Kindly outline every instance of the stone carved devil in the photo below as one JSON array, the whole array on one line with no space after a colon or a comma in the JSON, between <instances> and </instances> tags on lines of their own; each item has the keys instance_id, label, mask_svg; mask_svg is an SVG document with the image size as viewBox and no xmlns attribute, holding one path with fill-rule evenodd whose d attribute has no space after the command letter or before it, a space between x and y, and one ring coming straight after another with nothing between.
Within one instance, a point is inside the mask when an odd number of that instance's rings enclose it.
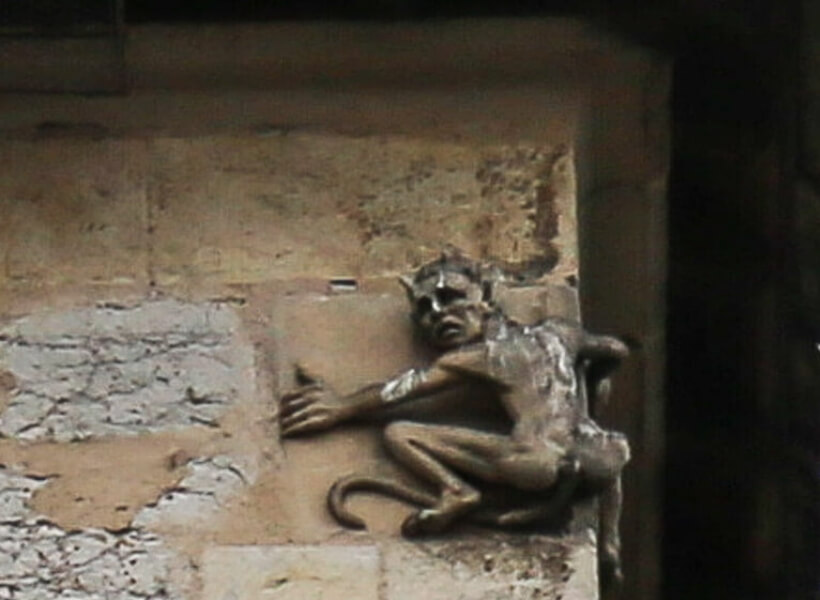
<instances>
[{"instance_id":1,"label":"stone carved devil","mask_svg":"<svg viewBox=\"0 0 820 600\"><path fill-rule=\"evenodd\" d=\"M440 532L460 518L503 526L518 526L546 519L566 507L580 490L600 494L600 559L606 574L620 579L618 523L621 509L621 471L629 459L629 446L623 435L601 429L589 415L588 405L605 398L609 392L609 375L628 354L627 346L615 337L589 334L576 323L553 317L532 325L521 325L505 315L495 302L495 291L502 276L499 269L470 260L456 251L447 251L440 258L420 268L412 278L400 278L409 298L415 323L429 342L442 353L428 368L414 368L386 382L367 386L341 399L321 378L297 367L298 388L281 396L280 425L284 437L314 433L385 409L445 391L477 384L491 388L509 417L511 428L505 435L472 428L398 420L388 423L384 430L384 443L396 460L421 479L436 487L435 493L383 477L356 474L340 478L328 493L329 510L342 524L361 529L365 523L345 507L344 500L348 492L360 490L378 491L421 506L401 526L405 537ZM487 508L475 481L503 486L531 500L506 509Z\"/></svg>"}]
</instances>

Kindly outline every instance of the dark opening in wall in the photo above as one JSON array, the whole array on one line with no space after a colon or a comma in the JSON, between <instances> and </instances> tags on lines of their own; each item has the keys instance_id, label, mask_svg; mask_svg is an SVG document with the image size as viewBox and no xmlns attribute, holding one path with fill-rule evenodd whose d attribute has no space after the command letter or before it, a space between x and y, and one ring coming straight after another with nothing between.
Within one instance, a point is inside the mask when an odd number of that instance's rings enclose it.
<instances>
[{"instance_id":1,"label":"dark opening in wall","mask_svg":"<svg viewBox=\"0 0 820 600\"><path fill-rule=\"evenodd\" d=\"M761 319L774 282L772 241L767 234L765 209L775 191L754 167L772 168L778 157L768 155L775 119L772 91L760 88L756 65L728 48L699 49L676 63L674 89L674 136L676 141L670 190L669 228L670 244L668 305L667 444L664 563L666 570L666 598L684 598L723 593L735 598L766 597L765 586L771 584L748 566L759 529L755 490L765 471L771 469L764 417L757 408L759 401L755 372L762 367L759 343L767 333ZM775 556L760 556L760 560L774 560ZM774 547L761 552L777 552Z\"/></svg>"}]
</instances>

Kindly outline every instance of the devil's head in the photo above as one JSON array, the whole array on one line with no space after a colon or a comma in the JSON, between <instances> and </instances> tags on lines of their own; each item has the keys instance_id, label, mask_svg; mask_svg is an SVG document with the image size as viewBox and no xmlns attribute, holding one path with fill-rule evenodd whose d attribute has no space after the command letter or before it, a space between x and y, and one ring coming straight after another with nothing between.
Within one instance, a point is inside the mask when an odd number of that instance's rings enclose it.
<instances>
[{"instance_id":1,"label":"devil's head","mask_svg":"<svg viewBox=\"0 0 820 600\"><path fill-rule=\"evenodd\" d=\"M483 336L485 319L494 309L493 298L494 286L498 279L497 272L486 269L479 263L464 256L457 250L449 249L442 253L441 257L421 267L412 278L404 277L400 278L410 300L415 321L433 345L443 349L451 349L478 340Z\"/></svg>"}]
</instances>

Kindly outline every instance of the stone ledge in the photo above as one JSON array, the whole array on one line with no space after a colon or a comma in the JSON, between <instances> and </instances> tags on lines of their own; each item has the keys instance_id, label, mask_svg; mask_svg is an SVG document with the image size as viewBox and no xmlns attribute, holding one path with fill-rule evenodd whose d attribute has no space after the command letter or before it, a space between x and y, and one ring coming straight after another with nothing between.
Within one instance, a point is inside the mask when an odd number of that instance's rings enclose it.
<instances>
[{"instance_id":1,"label":"stone ledge","mask_svg":"<svg viewBox=\"0 0 820 600\"><path fill-rule=\"evenodd\" d=\"M329 545L224 546L207 549L203 559L202 572L205 600L249 600L270 596L283 600L303 600L310 598L325 600L522 600L595 600L597 596L595 537L589 531L579 534L563 536L492 534L479 535L471 534L447 540L416 542L384 540L365 545Z\"/></svg>"}]
</instances>

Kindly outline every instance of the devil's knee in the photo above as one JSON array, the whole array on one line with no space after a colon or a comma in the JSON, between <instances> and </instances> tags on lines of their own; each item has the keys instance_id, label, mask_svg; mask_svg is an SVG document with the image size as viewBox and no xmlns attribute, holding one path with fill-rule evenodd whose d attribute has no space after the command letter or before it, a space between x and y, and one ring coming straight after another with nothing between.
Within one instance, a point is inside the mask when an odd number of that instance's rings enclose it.
<instances>
[{"instance_id":1,"label":"devil's knee","mask_svg":"<svg viewBox=\"0 0 820 600\"><path fill-rule=\"evenodd\" d=\"M629 461L631 456L630 449L627 439L623 434L616 432L610 432L607 434L608 442L608 450L618 470L622 469Z\"/></svg>"},{"instance_id":2,"label":"devil's knee","mask_svg":"<svg viewBox=\"0 0 820 600\"><path fill-rule=\"evenodd\" d=\"M553 486L557 481L562 463L553 456L545 456L532 452L530 453L512 453L498 461L497 467L500 479L513 486L525 490L542 490Z\"/></svg>"}]
</instances>

